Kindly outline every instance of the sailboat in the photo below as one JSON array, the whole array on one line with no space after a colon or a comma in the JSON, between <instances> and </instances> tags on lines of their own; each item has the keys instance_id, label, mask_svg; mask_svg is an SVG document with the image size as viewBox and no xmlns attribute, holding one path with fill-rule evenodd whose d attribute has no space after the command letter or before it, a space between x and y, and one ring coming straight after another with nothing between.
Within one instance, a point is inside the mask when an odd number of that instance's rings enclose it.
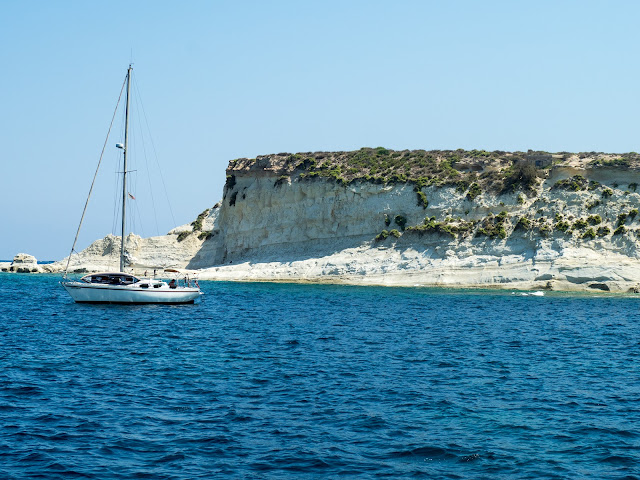
<instances>
[{"instance_id":1,"label":"sailboat","mask_svg":"<svg viewBox=\"0 0 640 480\"><path fill-rule=\"evenodd\" d=\"M132 65L129 65L126 77L126 99L124 144L119 143L115 146L123 151L122 191L121 242L119 272L105 272L86 275L78 280L68 280L67 276L71 254L73 254L89 199L86 203L67 265L62 283L65 289L77 303L149 304L178 304L193 303L202 293L196 281L191 282L187 276L181 284L175 279L168 282L152 278L140 278L130 273L125 272L126 265L125 244L125 230L126 208L128 194L127 189L127 155L129 120L129 111ZM90 198L93 183L89 193Z\"/></svg>"}]
</instances>

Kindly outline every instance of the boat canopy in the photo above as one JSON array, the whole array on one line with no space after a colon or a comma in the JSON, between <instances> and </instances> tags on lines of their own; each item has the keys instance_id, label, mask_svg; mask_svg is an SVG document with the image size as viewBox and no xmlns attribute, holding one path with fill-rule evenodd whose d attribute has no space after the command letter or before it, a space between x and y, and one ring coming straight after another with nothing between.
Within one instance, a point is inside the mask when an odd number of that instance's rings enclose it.
<instances>
[{"instance_id":1,"label":"boat canopy","mask_svg":"<svg viewBox=\"0 0 640 480\"><path fill-rule=\"evenodd\" d=\"M124 273L119 272L115 273L97 273L84 276L81 280L87 283L95 283L117 285L127 285L139 282L140 279L132 275Z\"/></svg>"}]
</instances>

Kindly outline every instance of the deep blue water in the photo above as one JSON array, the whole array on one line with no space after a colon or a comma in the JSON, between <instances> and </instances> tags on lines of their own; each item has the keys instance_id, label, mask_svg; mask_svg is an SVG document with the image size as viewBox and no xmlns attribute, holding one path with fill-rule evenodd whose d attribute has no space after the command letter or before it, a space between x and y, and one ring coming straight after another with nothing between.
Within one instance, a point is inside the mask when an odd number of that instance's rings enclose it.
<instances>
[{"instance_id":1,"label":"deep blue water","mask_svg":"<svg viewBox=\"0 0 640 480\"><path fill-rule=\"evenodd\" d=\"M551 294L535 298L496 292L274 284L242 284L202 282L206 297L201 304L189 306L86 306L74 304L52 276L0 274L0 479L44 478L153 479L225 478L306 479L314 478L591 479L628 479L640 477L640 297Z\"/></svg>"}]
</instances>

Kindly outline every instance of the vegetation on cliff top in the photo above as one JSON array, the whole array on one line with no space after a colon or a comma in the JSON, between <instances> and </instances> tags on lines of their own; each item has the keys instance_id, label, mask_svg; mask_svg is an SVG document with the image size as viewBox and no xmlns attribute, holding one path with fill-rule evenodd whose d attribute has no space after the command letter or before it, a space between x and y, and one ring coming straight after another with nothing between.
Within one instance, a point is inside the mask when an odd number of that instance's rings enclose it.
<instances>
[{"instance_id":1,"label":"vegetation on cliff top","mask_svg":"<svg viewBox=\"0 0 640 480\"><path fill-rule=\"evenodd\" d=\"M278 186L291 177L297 176L301 179L328 178L344 185L354 182L363 181L380 184L413 183L417 192L426 186L454 186L472 201L484 190L500 193L533 191L544 171L551 166L576 161L594 168L606 167L627 168L640 168L640 155L634 152L618 155L593 152L574 154L566 152L555 154L540 151L514 152L475 150L408 150L396 151L381 147L345 152L313 152L291 154L287 153L261 156L254 159L239 159L230 161L228 171L230 175L239 170L266 169L279 177ZM581 182L575 182L563 188L580 189L589 187ZM423 199L418 197L418 203L423 204Z\"/></svg>"}]
</instances>

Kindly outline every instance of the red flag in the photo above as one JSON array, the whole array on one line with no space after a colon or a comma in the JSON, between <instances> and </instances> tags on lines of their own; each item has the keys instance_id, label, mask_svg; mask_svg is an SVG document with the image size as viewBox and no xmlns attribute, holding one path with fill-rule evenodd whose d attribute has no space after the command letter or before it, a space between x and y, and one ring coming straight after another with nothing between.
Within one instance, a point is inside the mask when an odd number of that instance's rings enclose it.
<instances>
[{"instance_id":1,"label":"red flag","mask_svg":"<svg viewBox=\"0 0 640 480\"><path fill-rule=\"evenodd\" d=\"M135 197L130 193L128 193L128 196L133 200L135 200Z\"/></svg>"}]
</instances>

